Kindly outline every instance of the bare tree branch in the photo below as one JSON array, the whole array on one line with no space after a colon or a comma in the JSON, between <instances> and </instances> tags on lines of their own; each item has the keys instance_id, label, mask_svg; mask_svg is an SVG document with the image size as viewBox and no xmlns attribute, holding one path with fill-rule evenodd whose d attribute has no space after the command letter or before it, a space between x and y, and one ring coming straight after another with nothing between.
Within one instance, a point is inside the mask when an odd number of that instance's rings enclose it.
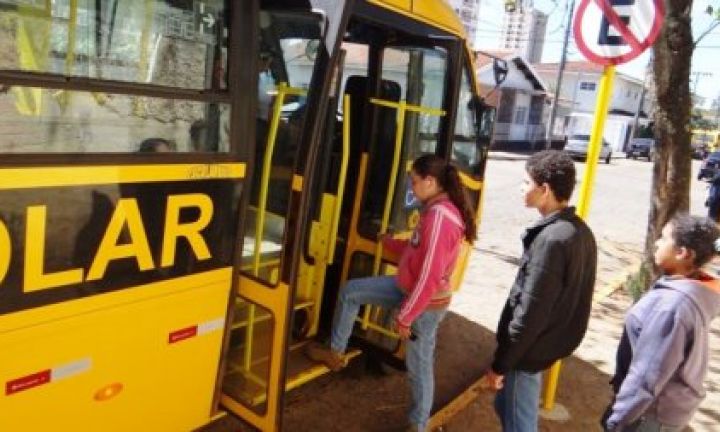
<instances>
[{"instance_id":1,"label":"bare tree branch","mask_svg":"<svg viewBox=\"0 0 720 432\"><path fill-rule=\"evenodd\" d=\"M693 48L697 47L701 40L706 36L719 25L720 25L720 21L716 20L693 42Z\"/></svg>"}]
</instances>

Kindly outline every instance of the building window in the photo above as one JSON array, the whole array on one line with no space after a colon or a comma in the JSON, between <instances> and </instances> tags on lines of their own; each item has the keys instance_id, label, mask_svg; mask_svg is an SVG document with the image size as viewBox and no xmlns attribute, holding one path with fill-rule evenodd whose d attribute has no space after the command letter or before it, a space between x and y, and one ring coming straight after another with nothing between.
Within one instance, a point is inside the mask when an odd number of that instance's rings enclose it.
<instances>
[{"instance_id":1,"label":"building window","mask_svg":"<svg viewBox=\"0 0 720 432\"><path fill-rule=\"evenodd\" d=\"M530 110L529 114L528 123L532 125L538 125L541 123L544 104L545 99L544 96L539 95L531 97Z\"/></svg>"},{"instance_id":2,"label":"building window","mask_svg":"<svg viewBox=\"0 0 720 432\"><path fill-rule=\"evenodd\" d=\"M581 82L580 85L580 89L583 90L594 91L596 88L596 84L592 82Z\"/></svg>"},{"instance_id":3,"label":"building window","mask_svg":"<svg viewBox=\"0 0 720 432\"><path fill-rule=\"evenodd\" d=\"M501 94L500 101L497 112L497 123L511 123L514 110L515 94L515 89L503 89Z\"/></svg>"},{"instance_id":4,"label":"building window","mask_svg":"<svg viewBox=\"0 0 720 432\"><path fill-rule=\"evenodd\" d=\"M527 111L527 107L518 107L515 116L514 122L515 124L524 125Z\"/></svg>"}]
</instances>

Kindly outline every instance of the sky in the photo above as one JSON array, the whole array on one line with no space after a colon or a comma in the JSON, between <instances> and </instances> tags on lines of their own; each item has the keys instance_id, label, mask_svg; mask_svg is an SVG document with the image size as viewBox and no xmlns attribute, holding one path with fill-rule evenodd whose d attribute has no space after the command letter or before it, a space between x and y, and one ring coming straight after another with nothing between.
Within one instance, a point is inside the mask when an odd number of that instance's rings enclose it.
<instances>
[{"instance_id":1,"label":"sky","mask_svg":"<svg viewBox=\"0 0 720 432\"><path fill-rule=\"evenodd\" d=\"M705 106L709 108L712 100L720 97L720 25L700 41L693 55L690 87L692 92L696 87L698 95L706 98ZM542 62L560 62L569 0L534 0L534 7L548 14L548 21L542 58ZM477 49L498 49L504 11L504 0L481 0L476 45ZM713 23L713 18L704 12L708 5L720 6L720 1L694 0L693 8L691 16L694 40L698 38ZM618 71L642 80L650 57L648 49L645 53L628 63L618 66ZM571 30L568 48L568 61L585 60L574 42Z\"/></svg>"}]
</instances>

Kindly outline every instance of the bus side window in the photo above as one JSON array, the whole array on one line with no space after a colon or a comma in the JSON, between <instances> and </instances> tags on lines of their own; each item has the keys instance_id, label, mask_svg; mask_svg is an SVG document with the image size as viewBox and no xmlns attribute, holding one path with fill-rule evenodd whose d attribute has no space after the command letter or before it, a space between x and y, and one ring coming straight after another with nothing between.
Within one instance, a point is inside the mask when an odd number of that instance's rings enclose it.
<instances>
[{"instance_id":1,"label":"bus side window","mask_svg":"<svg viewBox=\"0 0 720 432\"><path fill-rule=\"evenodd\" d=\"M463 171L473 176L480 175L481 162L484 155L483 146L489 144L489 128L491 132L492 120L488 123L487 119L477 117L481 112L476 105L480 102L472 90L472 84L466 68L464 69L461 83L452 150L452 161Z\"/></svg>"}]
</instances>

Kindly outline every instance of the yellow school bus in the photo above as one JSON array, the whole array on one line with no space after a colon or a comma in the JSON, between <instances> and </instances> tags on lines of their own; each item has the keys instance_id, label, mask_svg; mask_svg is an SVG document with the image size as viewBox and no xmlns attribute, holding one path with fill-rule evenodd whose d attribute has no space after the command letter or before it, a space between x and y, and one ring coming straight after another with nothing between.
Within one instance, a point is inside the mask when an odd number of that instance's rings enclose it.
<instances>
[{"instance_id":1,"label":"yellow school bus","mask_svg":"<svg viewBox=\"0 0 720 432\"><path fill-rule=\"evenodd\" d=\"M720 131L716 130L693 129L691 136L691 144L694 154L706 154L720 149Z\"/></svg>"},{"instance_id":2,"label":"yellow school bus","mask_svg":"<svg viewBox=\"0 0 720 432\"><path fill-rule=\"evenodd\" d=\"M406 174L411 160L424 153L437 153L456 163L479 212L493 113L481 101L462 25L442 1L200 0L0 0L0 361L0 431L186 431L201 428L229 410L260 431L280 430L283 394L328 371L301 355L303 345L327 334L338 291L347 278L393 272L395 263L383 255L377 236L391 229L402 237L411 231L419 215L408 200ZM391 360L401 355L397 335L385 325L387 312L369 307L358 320L352 354L375 349ZM470 251L466 247L453 282L457 288Z\"/></svg>"}]
</instances>

